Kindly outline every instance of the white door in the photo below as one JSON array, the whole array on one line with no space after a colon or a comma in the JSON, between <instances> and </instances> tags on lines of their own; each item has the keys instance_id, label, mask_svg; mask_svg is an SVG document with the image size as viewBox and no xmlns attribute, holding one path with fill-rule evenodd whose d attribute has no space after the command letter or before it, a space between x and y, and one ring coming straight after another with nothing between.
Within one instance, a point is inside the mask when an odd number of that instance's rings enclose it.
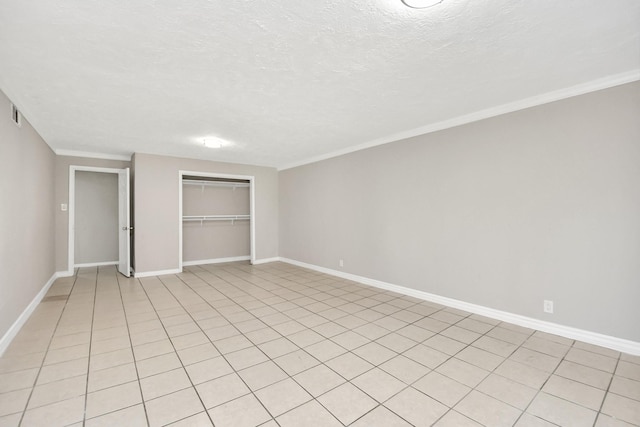
<instances>
[{"instance_id":1,"label":"white door","mask_svg":"<svg viewBox=\"0 0 640 427\"><path fill-rule=\"evenodd\" d=\"M118 271L127 277L130 277L130 230L132 229L130 225L130 194L129 167L118 172L119 221L119 256Z\"/></svg>"}]
</instances>

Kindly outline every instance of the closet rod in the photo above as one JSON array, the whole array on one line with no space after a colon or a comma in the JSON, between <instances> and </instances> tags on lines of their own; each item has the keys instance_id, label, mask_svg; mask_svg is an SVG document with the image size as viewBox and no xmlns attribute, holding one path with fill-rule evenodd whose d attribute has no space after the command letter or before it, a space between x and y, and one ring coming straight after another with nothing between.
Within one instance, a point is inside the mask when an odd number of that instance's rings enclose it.
<instances>
[{"instance_id":1,"label":"closet rod","mask_svg":"<svg viewBox=\"0 0 640 427\"><path fill-rule=\"evenodd\" d=\"M250 215L209 215L205 216L182 216L183 222L198 221L202 225L204 221L231 221L233 226L237 220L250 220Z\"/></svg>"},{"instance_id":2,"label":"closet rod","mask_svg":"<svg viewBox=\"0 0 640 427\"><path fill-rule=\"evenodd\" d=\"M183 184L188 185L208 186L225 187L237 188L240 187L249 187L250 185L249 183L233 182L214 181L194 180L189 180L183 179Z\"/></svg>"}]
</instances>

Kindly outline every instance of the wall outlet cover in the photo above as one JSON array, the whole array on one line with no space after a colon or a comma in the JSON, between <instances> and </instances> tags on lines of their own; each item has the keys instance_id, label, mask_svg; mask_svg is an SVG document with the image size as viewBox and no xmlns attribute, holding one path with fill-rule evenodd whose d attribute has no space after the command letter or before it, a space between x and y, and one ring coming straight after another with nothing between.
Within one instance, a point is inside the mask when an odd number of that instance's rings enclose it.
<instances>
[{"instance_id":1,"label":"wall outlet cover","mask_svg":"<svg viewBox=\"0 0 640 427\"><path fill-rule=\"evenodd\" d=\"M553 313L554 310L553 305L553 301L549 300L544 300L543 307L544 312L547 313Z\"/></svg>"}]
</instances>

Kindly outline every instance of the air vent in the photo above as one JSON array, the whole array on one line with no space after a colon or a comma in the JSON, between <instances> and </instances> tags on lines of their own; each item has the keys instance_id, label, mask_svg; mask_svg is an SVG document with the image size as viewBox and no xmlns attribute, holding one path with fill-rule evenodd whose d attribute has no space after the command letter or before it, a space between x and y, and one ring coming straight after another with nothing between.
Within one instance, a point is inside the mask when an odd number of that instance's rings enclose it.
<instances>
[{"instance_id":1,"label":"air vent","mask_svg":"<svg viewBox=\"0 0 640 427\"><path fill-rule=\"evenodd\" d=\"M21 124L22 118L21 114L17 108L14 104L11 104L11 118L14 123L19 127L21 127Z\"/></svg>"}]
</instances>

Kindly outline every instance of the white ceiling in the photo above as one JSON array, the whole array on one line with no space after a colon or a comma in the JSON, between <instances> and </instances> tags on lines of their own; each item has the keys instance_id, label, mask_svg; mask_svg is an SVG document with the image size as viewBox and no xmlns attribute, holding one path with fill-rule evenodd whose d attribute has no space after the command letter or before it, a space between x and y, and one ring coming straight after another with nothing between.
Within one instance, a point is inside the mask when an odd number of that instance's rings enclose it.
<instances>
[{"instance_id":1,"label":"white ceiling","mask_svg":"<svg viewBox=\"0 0 640 427\"><path fill-rule=\"evenodd\" d=\"M53 149L124 155L140 152L281 167L408 136L483 116L473 113L509 104L524 106L532 97L540 102L572 93L640 78L640 0L446 0L430 9L409 9L398 0L230 0L75 0L0 0L0 86ZM206 136L217 136L233 142L219 150L205 149L199 140Z\"/></svg>"}]
</instances>

